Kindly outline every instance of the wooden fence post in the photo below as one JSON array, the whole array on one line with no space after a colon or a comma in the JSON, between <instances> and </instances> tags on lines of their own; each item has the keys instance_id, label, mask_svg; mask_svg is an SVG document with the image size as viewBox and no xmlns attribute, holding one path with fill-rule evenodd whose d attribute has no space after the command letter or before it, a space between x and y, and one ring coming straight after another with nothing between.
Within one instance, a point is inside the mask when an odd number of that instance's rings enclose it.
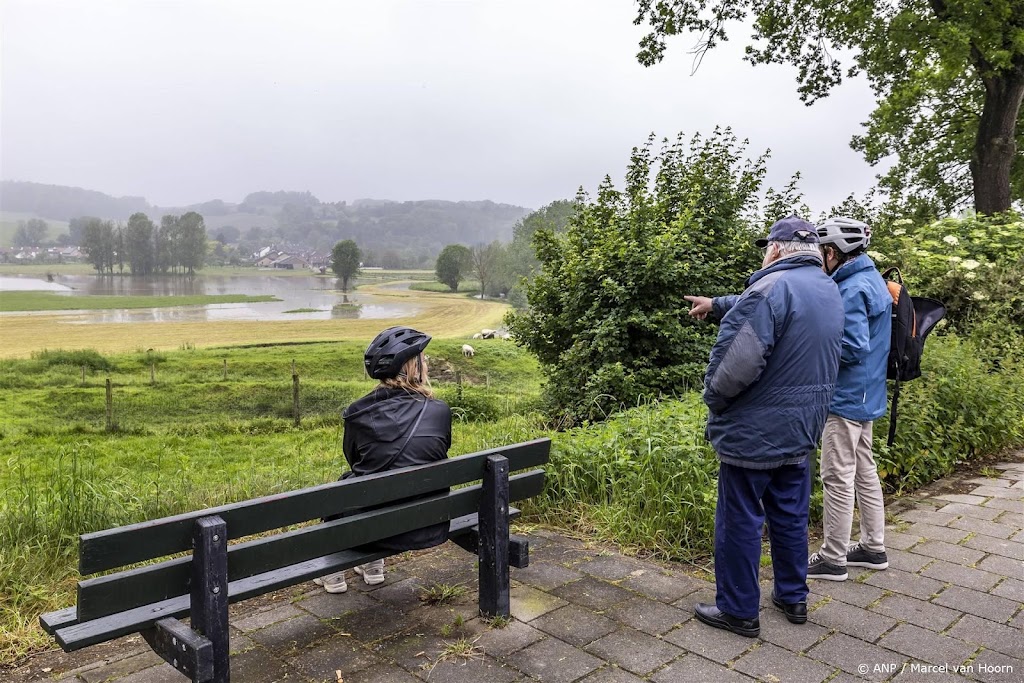
<instances>
[{"instance_id":1,"label":"wooden fence post","mask_svg":"<svg viewBox=\"0 0 1024 683\"><path fill-rule=\"evenodd\" d=\"M151 362L150 369L150 381L151 385L155 385L155 362Z\"/></svg>"},{"instance_id":2,"label":"wooden fence post","mask_svg":"<svg viewBox=\"0 0 1024 683\"><path fill-rule=\"evenodd\" d=\"M85 385L86 381L86 366L82 364L82 385Z\"/></svg>"},{"instance_id":3,"label":"wooden fence post","mask_svg":"<svg viewBox=\"0 0 1024 683\"><path fill-rule=\"evenodd\" d=\"M223 358L223 380L227 382L227 378L228 364L227 358ZM293 372L294 374L294 369Z\"/></svg>"},{"instance_id":4,"label":"wooden fence post","mask_svg":"<svg viewBox=\"0 0 1024 683\"><path fill-rule=\"evenodd\" d=\"M113 412L112 389L112 383L109 377L106 380L106 431L113 431Z\"/></svg>"},{"instance_id":5,"label":"wooden fence post","mask_svg":"<svg viewBox=\"0 0 1024 683\"><path fill-rule=\"evenodd\" d=\"M292 364L292 383L293 405L294 424L296 427L300 426L301 417L300 412L300 401L299 378L295 368L295 363L293 359Z\"/></svg>"}]
</instances>

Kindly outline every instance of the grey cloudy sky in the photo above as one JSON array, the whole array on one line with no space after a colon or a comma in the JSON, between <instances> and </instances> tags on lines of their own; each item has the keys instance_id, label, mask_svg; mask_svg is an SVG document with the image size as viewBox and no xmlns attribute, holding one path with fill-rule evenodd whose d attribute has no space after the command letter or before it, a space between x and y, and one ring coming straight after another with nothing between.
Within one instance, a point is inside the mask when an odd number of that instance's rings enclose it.
<instances>
[{"instance_id":1,"label":"grey cloudy sky","mask_svg":"<svg viewBox=\"0 0 1024 683\"><path fill-rule=\"evenodd\" d=\"M489 199L532 207L573 195L580 185L592 192L605 173L620 180L631 149L653 132L660 137L711 131L716 124L731 125L740 137L749 137L751 156L771 147L770 181L781 186L795 170L803 171L802 187L812 208L820 210L871 187L875 173L848 144L874 105L866 83L848 83L811 108L799 103L790 66L752 67L740 60L745 33L708 55L696 75L690 76L692 36L676 39L665 63L644 69L634 59L643 28L632 25L636 6L629 0L567 0L332 2L270 0L1 0L0 169L3 178L80 186L116 195L141 195L157 205L181 205L216 198L236 202L255 190L309 190L326 202L364 197L391 199Z\"/></svg>"}]
</instances>

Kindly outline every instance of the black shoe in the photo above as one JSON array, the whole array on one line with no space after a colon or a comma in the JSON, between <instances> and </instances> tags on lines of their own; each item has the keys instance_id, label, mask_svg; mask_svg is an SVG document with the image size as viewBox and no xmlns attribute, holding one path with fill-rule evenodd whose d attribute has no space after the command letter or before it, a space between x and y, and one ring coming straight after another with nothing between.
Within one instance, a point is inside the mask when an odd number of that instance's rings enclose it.
<instances>
[{"instance_id":1,"label":"black shoe","mask_svg":"<svg viewBox=\"0 0 1024 683\"><path fill-rule=\"evenodd\" d=\"M807 578L819 579L835 581L845 581L848 577L848 573L845 567L841 567L828 562L816 552L809 557L808 562Z\"/></svg>"},{"instance_id":2,"label":"black shoe","mask_svg":"<svg viewBox=\"0 0 1024 683\"><path fill-rule=\"evenodd\" d=\"M883 551L879 553L871 552L861 546L860 542L849 547L847 553L847 566L862 567L878 570L885 570L888 566L887 554Z\"/></svg>"},{"instance_id":3,"label":"black shoe","mask_svg":"<svg viewBox=\"0 0 1024 683\"><path fill-rule=\"evenodd\" d=\"M741 619L727 614L719 610L717 606L703 603L698 603L695 608L695 615L698 620L710 626L730 631L741 636L753 638L759 636L759 619Z\"/></svg>"},{"instance_id":4,"label":"black shoe","mask_svg":"<svg viewBox=\"0 0 1024 683\"><path fill-rule=\"evenodd\" d=\"M805 601L789 604L784 603L778 599L773 590L771 597L773 604L783 611L788 621L794 624L804 624L807 620L807 605Z\"/></svg>"}]
</instances>

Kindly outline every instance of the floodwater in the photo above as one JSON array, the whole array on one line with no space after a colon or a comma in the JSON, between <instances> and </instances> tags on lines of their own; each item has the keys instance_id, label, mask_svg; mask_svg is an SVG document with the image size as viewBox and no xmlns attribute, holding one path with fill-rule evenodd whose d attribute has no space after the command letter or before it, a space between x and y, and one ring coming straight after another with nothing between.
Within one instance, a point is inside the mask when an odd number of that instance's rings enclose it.
<instances>
[{"instance_id":1,"label":"floodwater","mask_svg":"<svg viewBox=\"0 0 1024 683\"><path fill-rule=\"evenodd\" d=\"M253 303L215 304L141 309L81 310L0 313L0 317L23 315L67 315L70 323L83 324L106 323L280 320L325 320L341 318L382 319L412 316L420 311L415 304L396 302L357 291L346 294L337 289L335 277L283 276L269 274L197 276L193 278L169 276L142 277L54 274L53 281L27 276L0 276L0 291L50 291L72 298L79 295L154 296L243 294L252 296L271 295L281 300ZM316 309L312 312L286 313L296 309Z\"/></svg>"}]
</instances>

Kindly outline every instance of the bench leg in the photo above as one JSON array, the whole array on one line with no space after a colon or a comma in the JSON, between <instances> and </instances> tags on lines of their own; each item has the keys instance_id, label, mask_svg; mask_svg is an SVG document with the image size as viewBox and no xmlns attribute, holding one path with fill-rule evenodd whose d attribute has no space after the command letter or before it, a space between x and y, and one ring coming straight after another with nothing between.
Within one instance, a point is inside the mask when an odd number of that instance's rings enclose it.
<instances>
[{"instance_id":1,"label":"bench leg","mask_svg":"<svg viewBox=\"0 0 1024 683\"><path fill-rule=\"evenodd\" d=\"M227 546L226 522L218 515L198 519L195 526L193 559L191 565L191 602L190 611L191 627L211 642L213 655L213 676L210 683L230 683L229 654Z\"/></svg>"},{"instance_id":2,"label":"bench leg","mask_svg":"<svg viewBox=\"0 0 1024 683\"><path fill-rule=\"evenodd\" d=\"M490 455L485 465L479 514L480 549L479 554L479 604L481 614L487 617L510 617L509 528L509 465L506 457L498 455Z\"/></svg>"},{"instance_id":3,"label":"bench leg","mask_svg":"<svg viewBox=\"0 0 1024 683\"><path fill-rule=\"evenodd\" d=\"M154 651L177 670L196 683L207 683L213 679L214 665L213 645L207 638L197 633L176 619L166 618L157 622L154 627L142 630L141 634Z\"/></svg>"}]
</instances>

